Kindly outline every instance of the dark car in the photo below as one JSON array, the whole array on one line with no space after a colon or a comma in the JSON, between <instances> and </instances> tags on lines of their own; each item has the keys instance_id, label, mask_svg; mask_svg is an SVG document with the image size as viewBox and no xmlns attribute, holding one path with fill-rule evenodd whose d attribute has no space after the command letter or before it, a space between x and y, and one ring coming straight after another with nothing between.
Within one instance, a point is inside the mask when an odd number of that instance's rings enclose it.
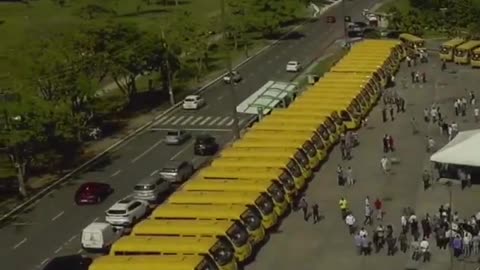
<instances>
[{"instance_id":1,"label":"dark car","mask_svg":"<svg viewBox=\"0 0 480 270\"><path fill-rule=\"evenodd\" d=\"M88 270L89 265L93 262L91 258L80 255L70 255L68 256L57 257L49 261L45 267L44 266L43 270Z\"/></svg>"},{"instance_id":2,"label":"dark car","mask_svg":"<svg viewBox=\"0 0 480 270\"><path fill-rule=\"evenodd\" d=\"M93 204L101 202L113 192L113 190L110 185L105 183L92 182L88 182L81 185L78 189L75 195L75 201L78 205L87 204Z\"/></svg>"},{"instance_id":3,"label":"dark car","mask_svg":"<svg viewBox=\"0 0 480 270\"><path fill-rule=\"evenodd\" d=\"M223 81L228 84L232 83L237 83L241 81L243 79L238 71L232 71L232 72L227 74L223 77Z\"/></svg>"},{"instance_id":4,"label":"dark car","mask_svg":"<svg viewBox=\"0 0 480 270\"><path fill-rule=\"evenodd\" d=\"M195 141L194 148L194 154L197 155L205 156L209 155L213 155L218 151L219 147L219 146L214 137L209 135L199 135L201 136L197 136Z\"/></svg>"}]
</instances>

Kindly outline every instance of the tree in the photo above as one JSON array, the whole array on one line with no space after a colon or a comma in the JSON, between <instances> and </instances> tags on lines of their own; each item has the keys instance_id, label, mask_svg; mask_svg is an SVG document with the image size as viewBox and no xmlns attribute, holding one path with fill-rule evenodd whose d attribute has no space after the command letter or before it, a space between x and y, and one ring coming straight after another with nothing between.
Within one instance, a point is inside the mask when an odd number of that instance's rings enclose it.
<instances>
[{"instance_id":1,"label":"tree","mask_svg":"<svg viewBox=\"0 0 480 270\"><path fill-rule=\"evenodd\" d=\"M252 19L249 10L250 0L240 0L238 1L230 1L228 4L228 14L226 20L226 25L227 37L223 38L231 38L233 41L233 49L237 50L240 45L244 46L245 53L248 57L248 50L249 40L248 33L252 26Z\"/></svg>"},{"instance_id":2,"label":"tree","mask_svg":"<svg viewBox=\"0 0 480 270\"><path fill-rule=\"evenodd\" d=\"M3 100L2 113L1 117L2 125L0 129L0 144L6 149L6 153L16 169L19 189L19 194L24 197L28 196L25 184L28 178L28 172L32 161L39 147L45 140L44 123L47 118L44 110L45 106L39 98L22 96L18 93L12 93L17 97L13 100Z\"/></svg>"},{"instance_id":3,"label":"tree","mask_svg":"<svg viewBox=\"0 0 480 270\"><path fill-rule=\"evenodd\" d=\"M60 7L62 7L62 8L66 6L67 2L66 0L52 0L52 2Z\"/></svg>"},{"instance_id":4,"label":"tree","mask_svg":"<svg viewBox=\"0 0 480 270\"><path fill-rule=\"evenodd\" d=\"M401 29L403 18L403 17L400 11L396 6L392 6L388 11L389 17L388 23L388 27L392 29L397 31Z\"/></svg>"}]
</instances>

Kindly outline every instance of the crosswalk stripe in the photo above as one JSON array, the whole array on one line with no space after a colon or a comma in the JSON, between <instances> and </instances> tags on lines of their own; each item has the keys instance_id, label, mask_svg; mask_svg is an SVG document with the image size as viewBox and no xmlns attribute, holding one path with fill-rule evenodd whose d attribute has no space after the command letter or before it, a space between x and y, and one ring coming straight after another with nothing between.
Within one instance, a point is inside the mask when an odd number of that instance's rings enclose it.
<instances>
[{"instance_id":1,"label":"crosswalk stripe","mask_svg":"<svg viewBox=\"0 0 480 270\"><path fill-rule=\"evenodd\" d=\"M212 126L213 125L223 117L217 117L211 121L208 125L208 126Z\"/></svg>"},{"instance_id":2,"label":"crosswalk stripe","mask_svg":"<svg viewBox=\"0 0 480 270\"><path fill-rule=\"evenodd\" d=\"M194 121L191 122L192 125L198 124L197 123L203 119L203 116L201 116L197 117Z\"/></svg>"},{"instance_id":3,"label":"crosswalk stripe","mask_svg":"<svg viewBox=\"0 0 480 270\"><path fill-rule=\"evenodd\" d=\"M169 123L176 119L176 116L173 116L171 117L162 123L160 123L164 125Z\"/></svg>"},{"instance_id":4,"label":"crosswalk stripe","mask_svg":"<svg viewBox=\"0 0 480 270\"><path fill-rule=\"evenodd\" d=\"M209 121L212 117L206 117L203 121L199 123L199 125L203 125Z\"/></svg>"},{"instance_id":5,"label":"crosswalk stripe","mask_svg":"<svg viewBox=\"0 0 480 270\"><path fill-rule=\"evenodd\" d=\"M231 119L227 124L227 126L229 126L233 125L234 121L234 119Z\"/></svg>"},{"instance_id":6,"label":"crosswalk stripe","mask_svg":"<svg viewBox=\"0 0 480 270\"><path fill-rule=\"evenodd\" d=\"M221 126L222 125L231 118L227 116L228 117L226 117L219 122L218 121L217 126Z\"/></svg>"},{"instance_id":7,"label":"crosswalk stripe","mask_svg":"<svg viewBox=\"0 0 480 270\"><path fill-rule=\"evenodd\" d=\"M194 116L190 116L185 120L179 125L185 126L183 125L185 125L189 122L194 118Z\"/></svg>"},{"instance_id":8,"label":"crosswalk stripe","mask_svg":"<svg viewBox=\"0 0 480 270\"><path fill-rule=\"evenodd\" d=\"M185 116L181 116L173 122L171 123L174 125L178 124L181 120L185 118Z\"/></svg>"},{"instance_id":9,"label":"crosswalk stripe","mask_svg":"<svg viewBox=\"0 0 480 270\"><path fill-rule=\"evenodd\" d=\"M168 118L171 116L166 115L168 116L164 116L157 120L156 123L156 124L160 124Z\"/></svg>"}]
</instances>

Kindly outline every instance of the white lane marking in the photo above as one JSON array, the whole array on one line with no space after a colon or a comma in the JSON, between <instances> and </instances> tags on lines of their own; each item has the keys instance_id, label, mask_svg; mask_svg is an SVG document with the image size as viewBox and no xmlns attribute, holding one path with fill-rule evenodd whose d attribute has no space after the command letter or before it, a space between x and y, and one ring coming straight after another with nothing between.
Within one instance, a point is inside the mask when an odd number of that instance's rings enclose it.
<instances>
[{"instance_id":1,"label":"white lane marking","mask_svg":"<svg viewBox=\"0 0 480 270\"><path fill-rule=\"evenodd\" d=\"M163 140L161 140L159 141L147 149L139 155L133 159L132 158L131 163L134 163L150 152L155 148L161 144L162 142L163 144Z\"/></svg>"},{"instance_id":2,"label":"white lane marking","mask_svg":"<svg viewBox=\"0 0 480 270\"><path fill-rule=\"evenodd\" d=\"M158 169L154 171L149 175L152 176L158 173L159 170Z\"/></svg>"},{"instance_id":3,"label":"white lane marking","mask_svg":"<svg viewBox=\"0 0 480 270\"><path fill-rule=\"evenodd\" d=\"M161 123L166 120L166 119L170 117L169 115L165 116L164 116L157 120L154 125L160 124Z\"/></svg>"},{"instance_id":4,"label":"white lane marking","mask_svg":"<svg viewBox=\"0 0 480 270\"><path fill-rule=\"evenodd\" d=\"M111 177L114 177L121 173L122 170L120 169L118 170L111 175Z\"/></svg>"},{"instance_id":5,"label":"white lane marking","mask_svg":"<svg viewBox=\"0 0 480 270\"><path fill-rule=\"evenodd\" d=\"M222 96L220 96L216 99L219 101L223 99L224 98L223 94Z\"/></svg>"},{"instance_id":6,"label":"white lane marking","mask_svg":"<svg viewBox=\"0 0 480 270\"><path fill-rule=\"evenodd\" d=\"M189 143L182 149L173 156L172 155L172 159L171 157L170 160L174 160L180 155L187 150L190 149L190 148L193 144L194 142L192 141Z\"/></svg>"},{"instance_id":7,"label":"white lane marking","mask_svg":"<svg viewBox=\"0 0 480 270\"><path fill-rule=\"evenodd\" d=\"M190 116L185 120L179 125L185 126L183 125L185 125L189 122L194 118L194 116Z\"/></svg>"},{"instance_id":8,"label":"white lane marking","mask_svg":"<svg viewBox=\"0 0 480 270\"><path fill-rule=\"evenodd\" d=\"M170 118L161 123L158 124L163 124L163 125L167 124L176 119L176 116L171 116Z\"/></svg>"},{"instance_id":9,"label":"white lane marking","mask_svg":"<svg viewBox=\"0 0 480 270\"><path fill-rule=\"evenodd\" d=\"M217 117L211 121L208 125L208 126L212 126L213 125L223 117L218 116L220 117Z\"/></svg>"},{"instance_id":10,"label":"white lane marking","mask_svg":"<svg viewBox=\"0 0 480 270\"><path fill-rule=\"evenodd\" d=\"M203 119L203 116L201 116L197 117L193 122L192 120L191 125L194 125Z\"/></svg>"},{"instance_id":11,"label":"white lane marking","mask_svg":"<svg viewBox=\"0 0 480 270\"><path fill-rule=\"evenodd\" d=\"M65 212L66 211L62 211L59 213L50 220L53 221L54 221L61 217Z\"/></svg>"},{"instance_id":12,"label":"white lane marking","mask_svg":"<svg viewBox=\"0 0 480 270\"><path fill-rule=\"evenodd\" d=\"M78 238L78 235L74 235L66 242L68 243L72 242L77 236Z\"/></svg>"},{"instance_id":13,"label":"white lane marking","mask_svg":"<svg viewBox=\"0 0 480 270\"><path fill-rule=\"evenodd\" d=\"M219 122L218 121L217 126L221 126L222 125L230 119L230 117L226 116L228 117L226 117Z\"/></svg>"},{"instance_id":14,"label":"white lane marking","mask_svg":"<svg viewBox=\"0 0 480 270\"><path fill-rule=\"evenodd\" d=\"M14 250L18 248L26 242L27 242L27 238L25 238L13 246L13 248Z\"/></svg>"},{"instance_id":15,"label":"white lane marking","mask_svg":"<svg viewBox=\"0 0 480 270\"><path fill-rule=\"evenodd\" d=\"M77 254L79 254L83 253L83 249L79 249L77 252Z\"/></svg>"},{"instance_id":16,"label":"white lane marking","mask_svg":"<svg viewBox=\"0 0 480 270\"><path fill-rule=\"evenodd\" d=\"M56 254L60 252L63 248L62 246L58 248L53 252Z\"/></svg>"},{"instance_id":17,"label":"white lane marking","mask_svg":"<svg viewBox=\"0 0 480 270\"><path fill-rule=\"evenodd\" d=\"M231 132L231 129L213 128L183 128L182 130L186 131L190 131L211 132ZM170 128L153 128L150 130L159 131L169 131L172 129Z\"/></svg>"},{"instance_id":18,"label":"white lane marking","mask_svg":"<svg viewBox=\"0 0 480 270\"><path fill-rule=\"evenodd\" d=\"M199 123L199 125L203 125L211 119L213 117L206 117L203 121Z\"/></svg>"},{"instance_id":19,"label":"white lane marking","mask_svg":"<svg viewBox=\"0 0 480 270\"><path fill-rule=\"evenodd\" d=\"M234 119L231 119L227 124L227 126L231 126L234 122ZM240 125L240 124L239 123L239 125Z\"/></svg>"},{"instance_id":20,"label":"white lane marking","mask_svg":"<svg viewBox=\"0 0 480 270\"><path fill-rule=\"evenodd\" d=\"M43 260L40 264L40 266L41 266L47 263L47 262L51 259L47 257L47 258Z\"/></svg>"},{"instance_id":21,"label":"white lane marking","mask_svg":"<svg viewBox=\"0 0 480 270\"><path fill-rule=\"evenodd\" d=\"M170 124L175 125L176 125L186 117L184 116L180 116L180 117L175 120L175 121Z\"/></svg>"}]
</instances>

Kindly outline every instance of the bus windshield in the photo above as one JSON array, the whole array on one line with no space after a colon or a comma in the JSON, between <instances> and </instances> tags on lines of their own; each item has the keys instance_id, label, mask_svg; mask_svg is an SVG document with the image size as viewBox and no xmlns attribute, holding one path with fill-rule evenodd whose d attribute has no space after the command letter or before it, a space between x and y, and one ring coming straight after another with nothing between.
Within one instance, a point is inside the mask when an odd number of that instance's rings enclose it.
<instances>
[{"instance_id":1,"label":"bus windshield","mask_svg":"<svg viewBox=\"0 0 480 270\"><path fill-rule=\"evenodd\" d=\"M232 246L230 244L226 239L219 238L218 242L210 249L210 253L213 255L213 259L221 266L223 266L229 263L233 260L234 255L234 251Z\"/></svg>"},{"instance_id":2,"label":"bus windshield","mask_svg":"<svg viewBox=\"0 0 480 270\"><path fill-rule=\"evenodd\" d=\"M237 221L227 230L226 234L229 236L235 246L239 247L245 245L247 242L249 237L248 233L244 227Z\"/></svg>"},{"instance_id":3,"label":"bus windshield","mask_svg":"<svg viewBox=\"0 0 480 270\"><path fill-rule=\"evenodd\" d=\"M348 122L352 120L350 115L347 111L343 110L341 112L341 116L343 121Z\"/></svg>"},{"instance_id":4,"label":"bus windshield","mask_svg":"<svg viewBox=\"0 0 480 270\"><path fill-rule=\"evenodd\" d=\"M321 138L315 133L311 138L311 139L313 143L316 148L321 150L325 149L325 146Z\"/></svg>"},{"instance_id":5,"label":"bus windshield","mask_svg":"<svg viewBox=\"0 0 480 270\"><path fill-rule=\"evenodd\" d=\"M282 174L279 177L279 179L284 186L290 191L295 189L295 184L294 180L292 176L288 171L284 170L283 170Z\"/></svg>"},{"instance_id":6,"label":"bus windshield","mask_svg":"<svg viewBox=\"0 0 480 270\"><path fill-rule=\"evenodd\" d=\"M268 215L272 213L274 208L274 205L272 200L271 199L271 198L264 194L261 194L259 198L255 201L255 205L261 210L263 214Z\"/></svg>"},{"instance_id":7,"label":"bus windshield","mask_svg":"<svg viewBox=\"0 0 480 270\"><path fill-rule=\"evenodd\" d=\"M285 200L285 193L282 187L280 186L276 183L272 183L272 184L268 189L268 191L271 195L274 201L281 203Z\"/></svg>"},{"instance_id":8,"label":"bus windshield","mask_svg":"<svg viewBox=\"0 0 480 270\"><path fill-rule=\"evenodd\" d=\"M204 256L204 258L200 264L196 267L195 266L195 270L219 270L215 263L210 257L206 256Z\"/></svg>"},{"instance_id":9,"label":"bus windshield","mask_svg":"<svg viewBox=\"0 0 480 270\"><path fill-rule=\"evenodd\" d=\"M294 177L300 177L302 176L302 172L299 166L295 161L291 160L290 160L287 165L288 170L291 172Z\"/></svg>"},{"instance_id":10,"label":"bus windshield","mask_svg":"<svg viewBox=\"0 0 480 270\"><path fill-rule=\"evenodd\" d=\"M328 131L323 124L317 129L319 133L324 140L328 140L329 138L329 133Z\"/></svg>"},{"instance_id":11,"label":"bus windshield","mask_svg":"<svg viewBox=\"0 0 480 270\"><path fill-rule=\"evenodd\" d=\"M302 167L306 169L308 166L308 158L303 151L299 150L297 150L294 156L296 161L298 161ZM305 142L304 146L306 144Z\"/></svg>"},{"instance_id":12,"label":"bus windshield","mask_svg":"<svg viewBox=\"0 0 480 270\"><path fill-rule=\"evenodd\" d=\"M251 207L241 215L241 219L249 230L254 230L258 229L261 225L261 216L255 208Z\"/></svg>"}]
</instances>

